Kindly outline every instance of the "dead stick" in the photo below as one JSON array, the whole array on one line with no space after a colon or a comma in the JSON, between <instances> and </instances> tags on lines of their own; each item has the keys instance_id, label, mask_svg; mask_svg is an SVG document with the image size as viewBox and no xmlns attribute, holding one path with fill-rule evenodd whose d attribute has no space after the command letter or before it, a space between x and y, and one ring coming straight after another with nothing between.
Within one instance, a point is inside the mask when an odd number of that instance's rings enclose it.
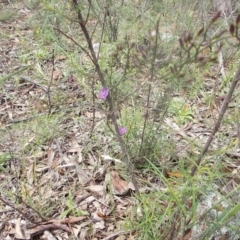
<instances>
[{"instance_id":1,"label":"dead stick","mask_svg":"<svg viewBox=\"0 0 240 240\"><path fill-rule=\"evenodd\" d=\"M228 105L232 97L234 91L238 82L240 79L240 64L239 66L232 82L230 88L222 105L218 118L210 135L207 140L201 153L199 154L194 166L193 167L191 172L191 176L194 176L197 170L197 169L201 162L203 158L203 157L208 150L211 143L220 126L225 113L228 107Z\"/></svg>"}]
</instances>

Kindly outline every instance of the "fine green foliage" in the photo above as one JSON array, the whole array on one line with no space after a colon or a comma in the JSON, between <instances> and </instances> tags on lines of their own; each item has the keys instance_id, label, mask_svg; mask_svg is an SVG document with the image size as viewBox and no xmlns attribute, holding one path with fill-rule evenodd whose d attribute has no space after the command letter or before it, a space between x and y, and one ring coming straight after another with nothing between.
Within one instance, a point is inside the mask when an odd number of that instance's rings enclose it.
<instances>
[{"instance_id":1,"label":"fine green foliage","mask_svg":"<svg viewBox=\"0 0 240 240\"><path fill-rule=\"evenodd\" d=\"M70 215L73 216L83 216L88 215L88 212L80 210L77 210L76 206L74 205L73 196L71 192L69 192L68 195L68 199L66 199L66 207L67 209L61 213L60 218L65 218Z\"/></svg>"},{"instance_id":2,"label":"fine green foliage","mask_svg":"<svg viewBox=\"0 0 240 240\"><path fill-rule=\"evenodd\" d=\"M3 153L0 153L0 171L6 171L4 167L2 165L7 163L7 160L8 162L11 158L11 154L7 152Z\"/></svg>"},{"instance_id":3,"label":"fine green foliage","mask_svg":"<svg viewBox=\"0 0 240 240\"><path fill-rule=\"evenodd\" d=\"M16 13L12 11L0 10L0 22L8 22L6 21L12 20L16 17Z\"/></svg>"}]
</instances>

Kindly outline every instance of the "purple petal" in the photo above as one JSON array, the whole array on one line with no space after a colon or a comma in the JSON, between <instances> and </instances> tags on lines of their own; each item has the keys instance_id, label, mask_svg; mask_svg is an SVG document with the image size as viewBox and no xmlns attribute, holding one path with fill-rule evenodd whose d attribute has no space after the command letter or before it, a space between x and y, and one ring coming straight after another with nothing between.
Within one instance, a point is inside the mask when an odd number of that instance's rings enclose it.
<instances>
[{"instance_id":1,"label":"purple petal","mask_svg":"<svg viewBox=\"0 0 240 240\"><path fill-rule=\"evenodd\" d=\"M120 135L123 135L127 133L127 128L123 127L119 127L118 130Z\"/></svg>"},{"instance_id":2,"label":"purple petal","mask_svg":"<svg viewBox=\"0 0 240 240\"><path fill-rule=\"evenodd\" d=\"M101 89L99 93L99 97L100 99L104 99L104 101L107 97L109 93L109 90L105 87Z\"/></svg>"}]
</instances>

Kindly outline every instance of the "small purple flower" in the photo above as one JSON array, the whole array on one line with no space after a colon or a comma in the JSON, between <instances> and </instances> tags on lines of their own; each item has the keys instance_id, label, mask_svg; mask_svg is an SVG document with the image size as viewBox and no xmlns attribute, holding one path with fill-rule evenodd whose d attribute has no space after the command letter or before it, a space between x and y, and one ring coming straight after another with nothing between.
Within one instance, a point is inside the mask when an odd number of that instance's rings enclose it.
<instances>
[{"instance_id":1,"label":"small purple flower","mask_svg":"<svg viewBox=\"0 0 240 240\"><path fill-rule=\"evenodd\" d=\"M105 87L104 87L100 90L99 94L99 98L101 99L104 99L104 101L107 97L109 93L109 90Z\"/></svg>"},{"instance_id":2,"label":"small purple flower","mask_svg":"<svg viewBox=\"0 0 240 240\"><path fill-rule=\"evenodd\" d=\"M118 130L120 135L122 135L126 134L127 130L127 128L123 127L119 127Z\"/></svg>"}]
</instances>

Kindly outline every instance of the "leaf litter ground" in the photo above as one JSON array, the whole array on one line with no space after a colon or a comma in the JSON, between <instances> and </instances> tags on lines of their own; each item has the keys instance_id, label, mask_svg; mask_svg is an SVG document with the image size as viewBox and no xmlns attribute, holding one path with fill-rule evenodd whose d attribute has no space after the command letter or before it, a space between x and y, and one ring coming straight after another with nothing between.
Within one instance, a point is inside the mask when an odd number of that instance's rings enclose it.
<instances>
[{"instance_id":1,"label":"leaf litter ground","mask_svg":"<svg viewBox=\"0 0 240 240\"><path fill-rule=\"evenodd\" d=\"M4 129L1 138L1 193L1 234L4 239L33 239L35 235L43 239L70 239L69 235L81 239L111 239L110 235L117 236L129 233L120 229L127 212L133 201L127 196L132 186L121 178L111 165L116 161L121 162L106 156L100 157L101 150L112 139L106 139L100 126L99 131L103 143L95 145L94 141L89 140L89 136L92 129L92 107L85 101L85 94L81 86L73 75L65 78L62 72L65 56L56 56L52 79L51 94L60 92L60 99L51 99L54 111L48 116L49 103L46 99L49 84L43 79L39 79L42 70L50 77L51 73L51 59L43 60L43 66L30 70L3 83L3 90L1 98L1 125ZM30 49L24 49L24 45L21 41L27 41L32 51L34 51L34 42L31 30L25 26L26 21L32 14L30 10L20 4L15 6L18 17L0 24L5 36L1 39L2 55L1 75L8 75L21 68L20 56L24 57ZM96 110L95 117L99 127L104 118L104 113ZM89 147L90 151L87 155L83 153L83 146ZM7 8L7 4L2 7Z\"/></svg>"},{"instance_id":2,"label":"leaf litter ground","mask_svg":"<svg viewBox=\"0 0 240 240\"><path fill-rule=\"evenodd\" d=\"M104 127L105 113L100 107L93 111L94 106L88 100L85 89L86 85L79 82L74 74L66 74L65 64L66 56L55 55L54 69L52 70L51 54L46 54L40 65L36 61L34 66L2 83L1 103L0 107L1 133L0 153L1 179L0 227L2 239L137 239L137 232L126 230L125 221L131 214L138 201L133 196L134 188L125 176L125 166L117 159L107 155L108 148L114 148L115 153L119 151L118 147L112 145L113 135L106 136ZM36 46L33 33L27 22L33 12L21 4L13 4L18 17L1 23L1 29L3 33L1 39L1 63L0 72L3 77L21 69L23 59L30 65L36 60L31 55ZM166 118L164 127L171 132L170 137L175 146L177 157L183 159L189 154L198 154L210 133L211 127L219 110L220 98L216 99L215 104L210 108L203 104L203 99L197 98L194 103L194 116L191 122L179 127L174 118ZM226 195L239 184L238 170L240 154L235 144L232 149L228 149L223 153L225 163L221 170L230 174L229 181L215 186L216 190L221 187L221 192ZM141 193L154 192L166 189L162 181L148 172L136 172L140 185ZM238 128L232 128L228 126L222 129L221 135L215 139L207 158L211 158L211 153L217 150L226 143L229 137L238 141ZM199 207L199 216L208 208L212 207L212 202L217 199L218 195L210 194L211 200L203 199L209 203ZM171 167L167 173L170 176L181 178L179 170ZM98 139L94 140L90 138L93 131L92 115L96 115L94 130L98 135ZM215 81L210 77L206 82L205 96ZM192 229L192 239L200 234L197 230ZM2 7L6 9L10 7L2 3ZM48 116L49 105L53 109ZM159 204L165 206L165 201L159 201ZM52 84L48 84L52 74ZM52 93L48 93L50 85ZM52 98L50 104L48 96ZM191 148L194 144L198 148Z\"/></svg>"}]
</instances>

